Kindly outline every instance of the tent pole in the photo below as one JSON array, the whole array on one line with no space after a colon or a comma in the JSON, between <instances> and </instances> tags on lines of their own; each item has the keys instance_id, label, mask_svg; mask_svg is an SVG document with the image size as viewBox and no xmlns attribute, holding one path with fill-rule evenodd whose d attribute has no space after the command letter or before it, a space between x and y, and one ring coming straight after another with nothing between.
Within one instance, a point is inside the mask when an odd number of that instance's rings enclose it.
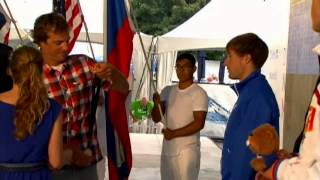
<instances>
[{"instance_id":1,"label":"tent pole","mask_svg":"<svg viewBox=\"0 0 320 180\"><path fill-rule=\"evenodd\" d=\"M87 24L85 20L81 5L79 0L77 0L77 1L79 5L80 11L82 16L85 29L87 39L89 43L89 45L93 59L96 60L93 49L91 39L90 41L90 36L89 36Z\"/></svg>"},{"instance_id":2,"label":"tent pole","mask_svg":"<svg viewBox=\"0 0 320 180\"><path fill-rule=\"evenodd\" d=\"M139 84L135 98L136 100L138 98L138 94L140 96L142 85L142 79L143 79L147 64L145 64L142 75L141 76ZM149 47L148 56L148 60L150 58L152 46L154 37L153 36L151 43Z\"/></svg>"},{"instance_id":3,"label":"tent pole","mask_svg":"<svg viewBox=\"0 0 320 180\"><path fill-rule=\"evenodd\" d=\"M137 30L138 35L141 46L142 46L143 52L148 69L149 73L151 77L150 77L152 80L152 74L151 67L148 61L150 57L149 56L147 57L145 49L140 32L139 28L138 27L137 21L133 13L132 5L130 5L131 11L131 15L133 18L133 22ZM161 118L161 122L162 122L165 128L166 128L167 124L167 122L165 118L164 119L164 115L161 107L159 103L158 106L158 107L160 114ZM158 92L156 87L154 83L151 81L152 86L154 90L154 92ZM152 43L151 46L153 45Z\"/></svg>"},{"instance_id":4,"label":"tent pole","mask_svg":"<svg viewBox=\"0 0 320 180\"><path fill-rule=\"evenodd\" d=\"M11 11L6 1L7 0L4 0L5 5L9 13L9 15L11 19L11 20L13 23L15 27L15 28L20 40L20 44L23 44L23 40L19 30L18 29L17 24L16 26L16 22L12 15Z\"/></svg>"},{"instance_id":5,"label":"tent pole","mask_svg":"<svg viewBox=\"0 0 320 180\"><path fill-rule=\"evenodd\" d=\"M132 5L130 4L130 9L131 9L130 13L132 17L134 25L137 30L137 32L141 46L142 46L143 52L145 59L148 69L148 70L150 74L150 76L152 76L152 72L150 67L151 67L148 61L150 57L148 56L147 56L144 45L142 39L136 18L134 15ZM150 83L154 86L151 87L153 87L155 92L157 92L156 85L155 87L154 83ZM130 3L132 2L128 2ZM152 47L152 44L151 45Z\"/></svg>"}]
</instances>

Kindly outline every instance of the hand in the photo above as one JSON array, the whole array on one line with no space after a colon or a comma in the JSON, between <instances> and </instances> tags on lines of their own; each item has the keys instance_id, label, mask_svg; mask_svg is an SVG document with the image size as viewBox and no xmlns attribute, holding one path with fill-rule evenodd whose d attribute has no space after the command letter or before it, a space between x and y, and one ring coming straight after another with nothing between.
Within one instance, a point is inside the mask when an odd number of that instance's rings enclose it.
<instances>
[{"instance_id":1,"label":"hand","mask_svg":"<svg viewBox=\"0 0 320 180\"><path fill-rule=\"evenodd\" d=\"M92 154L91 150L88 149L84 151L80 150L82 149L78 149L74 151L73 150L72 163L73 164L80 167L85 167L89 166L93 162L94 158L92 155Z\"/></svg>"},{"instance_id":2,"label":"hand","mask_svg":"<svg viewBox=\"0 0 320 180\"><path fill-rule=\"evenodd\" d=\"M69 148L65 149L64 148L63 155L63 165L71 165L72 161L72 159L73 151Z\"/></svg>"},{"instance_id":3,"label":"hand","mask_svg":"<svg viewBox=\"0 0 320 180\"><path fill-rule=\"evenodd\" d=\"M153 95L153 100L154 104L160 104L161 101L159 93L155 92Z\"/></svg>"},{"instance_id":4,"label":"hand","mask_svg":"<svg viewBox=\"0 0 320 180\"><path fill-rule=\"evenodd\" d=\"M166 129L162 129L162 133L163 133L165 139L167 140L171 140L171 139L175 138L175 134L174 131L171 130L167 128Z\"/></svg>"},{"instance_id":5,"label":"hand","mask_svg":"<svg viewBox=\"0 0 320 180\"><path fill-rule=\"evenodd\" d=\"M70 162L66 164L75 165L81 167L86 167L90 165L95 159L94 155L93 157L92 154L92 153L90 149L86 149L84 152L82 149L80 146L81 145L68 145L68 146L65 150L65 152L71 151L71 160L69 160ZM69 154L68 152L67 154Z\"/></svg>"},{"instance_id":6,"label":"hand","mask_svg":"<svg viewBox=\"0 0 320 180\"><path fill-rule=\"evenodd\" d=\"M266 177L262 174L261 173L257 173L255 177L255 180L273 180Z\"/></svg>"},{"instance_id":7,"label":"hand","mask_svg":"<svg viewBox=\"0 0 320 180\"><path fill-rule=\"evenodd\" d=\"M282 149L278 151L277 154L278 159L287 159L293 157L293 155L287 151L283 149Z\"/></svg>"},{"instance_id":8,"label":"hand","mask_svg":"<svg viewBox=\"0 0 320 180\"><path fill-rule=\"evenodd\" d=\"M127 95L129 91L129 85L127 80L125 76L117 69L111 64L109 63L104 62L100 63L97 63L92 66L89 66L90 71L96 75L101 79L103 79L109 82L110 84L110 88L111 88L116 91L121 93L126 96L128 96Z\"/></svg>"},{"instance_id":9,"label":"hand","mask_svg":"<svg viewBox=\"0 0 320 180\"><path fill-rule=\"evenodd\" d=\"M273 179L272 175L272 171L273 165L265 171L263 172L257 172L256 177L255 175L255 180L271 180Z\"/></svg>"},{"instance_id":10,"label":"hand","mask_svg":"<svg viewBox=\"0 0 320 180\"><path fill-rule=\"evenodd\" d=\"M111 84L112 82L113 77L112 79L112 77L114 73L115 69L110 63L102 62L100 63L96 63L93 67L89 67L90 71L98 76L99 78L104 79L110 82Z\"/></svg>"}]
</instances>

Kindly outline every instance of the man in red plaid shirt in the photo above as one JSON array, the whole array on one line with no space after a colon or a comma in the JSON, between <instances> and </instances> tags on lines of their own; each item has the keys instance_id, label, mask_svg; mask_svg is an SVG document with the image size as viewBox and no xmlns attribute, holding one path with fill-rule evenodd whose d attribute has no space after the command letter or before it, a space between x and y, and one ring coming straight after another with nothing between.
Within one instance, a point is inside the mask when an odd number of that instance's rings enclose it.
<instances>
[{"instance_id":1,"label":"man in red plaid shirt","mask_svg":"<svg viewBox=\"0 0 320 180\"><path fill-rule=\"evenodd\" d=\"M54 179L98 179L96 168L96 164L102 157L97 139L96 123L93 125L92 136L89 132L89 118L92 95L94 93L93 86L97 84L96 76L102 79L102 88L106 91L110 88L120 92L125 96L128 94L128 84L125 77L109 63L97 63L92 59L84 55L74 55L68 56L69 29L66 21L63 16L55 13L51 13L40 16L35 22L33 36L34 42L38 44L44 60L44 81L47 87L49 96L54 99L63 106L63 126L65 163L70 168L65 168L58 172L54 173Z\"/></svg>"}]
</instances>

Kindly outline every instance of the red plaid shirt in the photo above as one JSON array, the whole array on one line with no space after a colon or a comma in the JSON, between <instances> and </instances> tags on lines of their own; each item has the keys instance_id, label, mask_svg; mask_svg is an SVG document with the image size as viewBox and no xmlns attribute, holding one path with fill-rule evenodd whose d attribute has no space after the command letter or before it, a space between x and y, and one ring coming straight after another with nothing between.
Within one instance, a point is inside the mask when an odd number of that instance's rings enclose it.
<instances>
[{"instance_id":1,"label":"red plaid shirt","mask_svg":"<svg viewBox=\"0 0 320 180\"><path fill-rule=\"evenodd\" d=\"M89 117L91 101L92 99L93 87L97 82L94 77L94 74L89 70L89 66L92 67L95 63L95 61L84 55L73 55L67 57L66 61L58 68L52 67L46 64L44 66L44 82L48 90L49 97L54 99L63 106L62 114L63 116L63 131L64 143L75 145L81 145L83 149L90 148L98 161L102 158L97 137L96 123L94 123L93 130L93 134L91 139L87 139L91 136L88 135L89 127L88 121ZM104 83L103 86L104 90L108 90L108 83Z\"/></svg>"}]
</instances>

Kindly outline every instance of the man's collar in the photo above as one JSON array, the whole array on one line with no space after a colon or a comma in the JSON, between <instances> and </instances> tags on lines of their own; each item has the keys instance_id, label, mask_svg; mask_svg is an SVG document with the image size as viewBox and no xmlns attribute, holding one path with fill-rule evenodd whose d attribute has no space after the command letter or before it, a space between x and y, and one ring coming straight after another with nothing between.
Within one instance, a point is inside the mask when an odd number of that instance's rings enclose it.
<instances>
[{"instance_id":1,"label":"man's collar","mask_svg":"<svg viewBox=\"0 0 320 180\"><path fill-rule=\"evenodd\" d=\"M44 64L44 71L47 73L52 73L57 72L61 73L66 69L67 65L66 63L63 63L57 66L51 66L47 64Z\"/></svg>"}]
</instances>

